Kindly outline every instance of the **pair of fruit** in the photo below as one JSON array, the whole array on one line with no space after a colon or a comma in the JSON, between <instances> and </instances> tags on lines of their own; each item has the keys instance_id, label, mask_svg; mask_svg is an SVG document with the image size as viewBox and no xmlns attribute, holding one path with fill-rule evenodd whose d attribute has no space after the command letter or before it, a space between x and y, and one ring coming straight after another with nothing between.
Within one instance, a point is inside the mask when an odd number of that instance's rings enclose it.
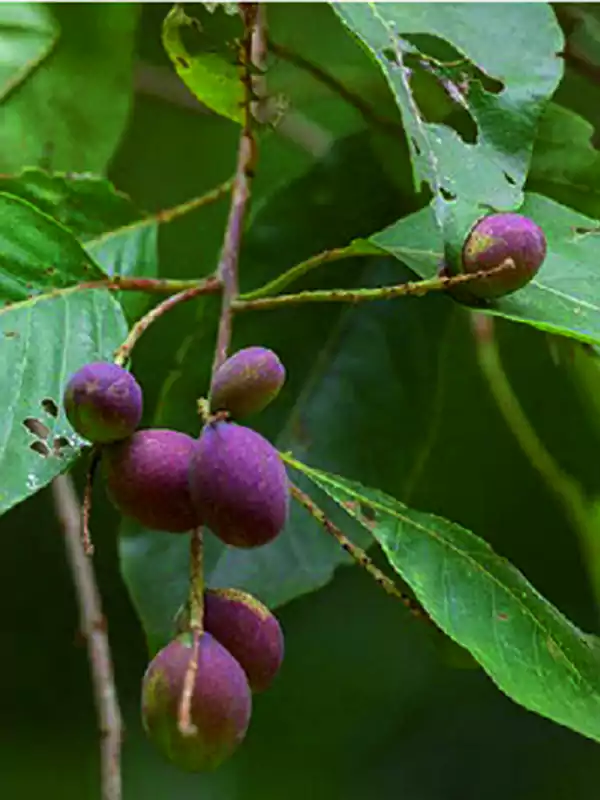
<instances>
[{"instance_id":1,"label":"pair of fruit","mask_svg":"<svg viewBox=\"0 0 600 800\"><path fill-rule=\"evenodd\" d=\"M142 685L142 720L149 738L172 763L188 772L212 770L233 754L246 735L252 710L252 693L262 692L269 687L279 670L283 658L284 642L280 625L274 615L254 597L236 589L207 590L204 596L204 631L199 638L190 708L190 721L196 730L187 735L179 729L179 709L191 658L194 654L194 638L191 632L182 633L159 652L148 666Z\"/></svg>"},{"instance_id":2,"label":"pair of fruit","mask_svg":"<svg viewBox=\"0 0 600 800\"><path fill-rule=\"evenodd\" d=\"M109 492L114 503L123 514L152 529L181 533L205 524L227 544L239 547L256 547L273 540L283 528L287 516L289 493L287 474L278 453L267 440L251 429L232 422L217 419L206 423L198 440L180 432L164 429L150 429L134 432L141 417L142 397L140 387L130 373L111 363L95 363L82 368L71 379L66 388L64 402L68 418L79 433L94 442L104 445L103 459ZM278 357L270 349L251 347L240 351L226 361L213 377L210 398L212 412L224 410L231 416L239 417L260 411L279 393L285 378L285 371Z\"/></svg>"}]
</instances>

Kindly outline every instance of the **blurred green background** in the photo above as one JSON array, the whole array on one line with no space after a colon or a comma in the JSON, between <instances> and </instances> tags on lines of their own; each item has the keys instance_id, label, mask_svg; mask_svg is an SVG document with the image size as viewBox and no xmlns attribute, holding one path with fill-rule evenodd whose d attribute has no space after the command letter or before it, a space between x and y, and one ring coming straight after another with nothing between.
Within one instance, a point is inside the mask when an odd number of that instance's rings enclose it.
<instances>
[{"instance_id":1,"label":"blurred green background","mask_svg":"<svg viewBox=\"0 0 600 800\"><path fill-rule=\"evenodd\" d=\"M356 568L343 567L325 589L293 600L278 611L286 634L287 656L275 688L257 698L248 740L228 765L211 776L184 775L164 763L142 736L139 720L139 685L147 660L144 637L119 573L116 534L119 519L98 490L93 515L96 566L110 628L118 685L127 727L124 755L124 800L271 800L403 798L410 800L586 800L597 797L600 769L597 745L515 706L452 646L411 618ZM319 350L322 331L336 327L335 345L306 422L334 454L344 445L349 477L376 478L378 453L401 464L383 487L419 508L434 511L470 527L518 566L539 590L584 629L597 632L597 619L575 538L556 501L510 436L479 372L465 314L444 297L390 306L378 304L351 318L336 310L299 309L283 322L279 313L240 326L237 340L279 344L298 393ZM70 49L61 81L38 93L34 105L48 123L48 146L0 154L2 172L33 162L54 169L98 170L103 157L93 140L102 133L110 178L142 208L158 211L198 195L230 176L234 164L237 126L202 111L179 86L160 47L160 26L169 4L88 8L77 4L51 7ZM0 796L17 800L94 800L100 796L97 730L85 648L78 640L75 598L48 489L3 517L0 602L4 611L0 714ZM244 254L242 282L253 285L318 250L376 230L416 208L404 143L368 131L360 115L316 83L277 61L272 72L317 132L301 145L281 133L264 133L251 224ZM583 400L569 347L559 360L547 337L520 326L498 325L506 366L523 403L552 453L593 492L600 493L598 411ZM394 113L380 78L325 5L274 4L269 11L274 38L325 64L390 115ZM160 234L161 274L190 277L210 271L218 253L226 207L221 203L173 223ZM186 307L156 326L141 344L134 368L146 391L149 420L181 342L194 325L194 311ZM124 58L113 79L124 97L96 94L94 112L105 121L127 114L123 134L89 129L73 111L82 90L70 78L96 57L96 73L125 51L136 24L133 59ZM385 429L362 422L355 428L331 429L328 414L349 420L365 391L386 408ZM432 420L434 399L436 420L430 452L415 480L409 479L414 462L414 440ZM205 389L208 344L200 339L196 366L183 382L198 394ZM166 418L183 429L193 424L193 401L172 402ZM358 279L357 265L343 262L328 273L329 286ZM386 354L387 372L368 371L373 330ZM283 428L284 406L266 414L260 428L271 434ZM576 111L597 122L598 88L586 83L590 100ZM387 266L365 267L360 280L374 282ZM13 147L16 140L0 117L0 140ZM6 101L23 108L22 87ZM573 95L562 86L559 100L568 106ZM129 111L128 80L135 86Z\"/></svg>"}]
</instances>

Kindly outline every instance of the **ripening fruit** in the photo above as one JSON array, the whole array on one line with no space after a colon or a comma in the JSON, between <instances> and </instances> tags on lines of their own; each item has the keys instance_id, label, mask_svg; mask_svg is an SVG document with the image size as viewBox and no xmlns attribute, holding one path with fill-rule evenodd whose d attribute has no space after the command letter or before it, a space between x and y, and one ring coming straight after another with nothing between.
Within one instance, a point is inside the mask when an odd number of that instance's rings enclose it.
<instances>
[{"instance_id":1,"label":"ripening fruit","mask_svg":"<svg viewBox=\"0 0 600 800\"><path fill-rule=\"evenodd\" d=\"M534 278L546 257L547 247L545 235L539 226L528 218L516 213L498 213L483 218L474 225L466 239L462 253L462 272L471 273L483 270L490 270L501 265L506 259L512 259L514 267L487 278L483 278L452 288L451 293L457 299L494 299L514 292L521 288Z\"/></svg>"},{"instance_id":2,"label":"ripening fruit","mask_svg":"<svg viewBox=\"0 0 600 800\"><path fill-rule=\"evenodd\" d=\"M142 390L133 376L126 370L112 362L95 362L86 365L73 374L66 385L63 401L67 417L77 433L94 443L104 444L124 439L133 433L140 421L142 413Z\"/></svg>"},{"instance_id":3,"label":"ripening fruit","mask_svg":"<svg viewBox=\"0 0 600 800\"><path fill-rule=\"evenodd\" d=\"M235 418L241 418L261 411L275 398L281 389L285 380L285 368L275 353L269 349L255 346L242 349L226 360L213 376L210 392L211 411L226 410Z\"/></svg>"},{"instance_id":4,"label":"ripening fruit","mask_svg":"<svg viewBox=\"0 0 600 800\"><path fill-rule=\"evenodd\" d=\"M284 465L278 453L266 439L251 429L230 422L214 422L206 425L197 441L191 464L190 477L191 496L198 515L221 540L230 545L246 548L260 546L274 539L283 529L287 516L289 497L289 483Z\"/></svg>"},{"instance_id":5,"label":"ripening fruit","mask_svg":"<svg viewBox=\"0 0 600 800\"><path fill-rule=\"evenodd\" d=\"M121 513L152 529L173 532L184 532L199 526L202 522L191 502L188 478L192 455L197 441L183 433L164 429L148 429L138 431L125 441L107 447L102 458L110 497Z\"/></svg>"},{"instance_id":6,"label":"ripening fruit","mask_svg":"<svg viewBox=\"0 0 600 800\"><path fill-rule=\"evenodd\" d=\"M251 694L244 671L231 654L207 632L199 640L197 668L192 692L190 721L198 729L191 736L183 735L178 726L178 716L186 674L193 651L193 634L184 634L172 641L156 655L146 670L142 685L142 721L149 738L168 760L181 769L194 772L213 770L232 755L244 738L250 721L252 701Z\"/></svg>"},{"instance_id":7,"label":"ripening fruit","mask_svg":"<svg viewBox=\"0 0 600 800\"><path fill-rule=\"evenodd\" d=\"M252 692L261 692L269 687L280 669L284 653L284 644L283 633L277 619L268 608L250 594L234 589L212 589L205 592L204 605L204 629L217 639L239 663L245 671Z\"/></svg>"}]
</instances>

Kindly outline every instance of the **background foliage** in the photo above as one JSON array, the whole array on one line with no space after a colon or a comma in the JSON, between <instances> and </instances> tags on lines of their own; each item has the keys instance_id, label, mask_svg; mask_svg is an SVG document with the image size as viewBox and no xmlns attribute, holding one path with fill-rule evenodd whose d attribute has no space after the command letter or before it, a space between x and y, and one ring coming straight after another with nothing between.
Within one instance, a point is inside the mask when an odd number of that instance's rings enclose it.
<instances>
[{"instance_id":1,"label":"background foliage","mask_svg":"<svg viewBox=\"0 0 600 800\"><path fill-rule=\"evenodd\" d=\"M269 87L286 98L294 123L261 134L259 169L241 268L242 290L249 291L324 248L367 237L392 256L342 261L303 279L297 287L374 286L432 273L443 246L432 220L461 225L480 201L508 208L525 194L526 208L547 230L552 251L537 283L499 305L498 333L502 356L514 389L548 449L593 497L600 494L597 360L576 341L598 344L597 236L600 21L595 6L395 6L386 24L404 36L419 115L406 95L406 83L368 5L269 5L271 37L328 70L394 125L405 124L409 140L370 124L349 104L280 56L270 59ZM2 314L2 408L2 487L4 547L0 587L5 613L0 764L1 785L12 796L98 797L96 729L84 650L75 642L76 614L59 531L47 490L16 506L76 454L71 442L59 458L17 461L32 440L21 420L40 416L40 397L57 397L64 374L94 355L107 355L122 338L125 320L142 312L139 297L121 307L102 292L61 293L46 300L28 296L75 281L90 255L108 273L196 277L214 269L221 241L226 201L159 226L151 214L203 193L231 175L238 132L237 121L209 113L182 87L160 42L167 5L59 6L21 3L1 7L0 40L12 44L0 66L3 113L0 119L0 188L22 199L2 202L1 300L15 304ZM504 797L555 800L596 797L599 772L595 743L513 705L455 645L415 622L353 567L336 571L341 554L298 508L283 539L257 553L209 552L210 582L246 586L280 609L288 650L281 679L256 705L249 741L230 764L210 777L183 776L157 758L138 730L138 684L147 660L146 641L122 578L119 560L154 647L168 635L171 611L184 591L185 549L174 538L128 529L117 545L119 520L99 490L93 519L98 564L128 729L125 757L125 797L228 799L409 797L413 800ZM281 354L291 376L281 399L256 420L256 427L307 463L376 488L416 509L446 517L476 533L519 568L542 594L585 631L597 631L597 615L579 542L556 497L524 456L499 413L478 365L467 313L444 296L356 306L307 307L239 317L234 344L270 344ZM218 303L210 299L179 309L149 331L136 353L134 366L147 395L145 422L196 431L194 399L207 388ZM205 39L188 47L227 61L232 18L191 5L185 10L203 20ZM60 273L14 283L31 266L20 250L25 229L31 253L39 236L44 257L60 264ZM460 78L477 87L466 109L443 89ZM48 170L106 175L131 201L100 179L50 176ZM71 312L91 335L69 338L64 323ZM466 75L440 68L458 55L471 58ZM45 417L53 438L68 433L63 420ZM496 36L509 14L512 33L499 51ZM30 306L45 305L43 329L36 330ZM319 494L338 522L346 516Z\"/></svg>"}]
</instances>

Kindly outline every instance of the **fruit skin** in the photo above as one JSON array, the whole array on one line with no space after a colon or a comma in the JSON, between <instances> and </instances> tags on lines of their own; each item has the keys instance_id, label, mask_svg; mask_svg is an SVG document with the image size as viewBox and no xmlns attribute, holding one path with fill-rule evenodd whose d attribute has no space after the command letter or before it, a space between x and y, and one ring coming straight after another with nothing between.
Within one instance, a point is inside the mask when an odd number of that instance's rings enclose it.
<instances>
[{"instance_id":1,"label":"fruit skin","mask_svg":"<svg viewBox=\"0 0 600 800\"><path fill-rule=\"evenodd\" d=\"M199 641L197 668L191 702L191 721L198 729L191 737L182 735L178 727L178 715L186 673L193 650L193 636L185 633L172 641L156 655L147 668L142 685L142 721L149 738L168 760L181 769L192 772L213 770L233 754L246 735L252 710L252 697L244 671L230 653L210 634L204 632Z\"/></svg>"},{"instance_id":2,"label":"fruit skin","mask_svg":"<svg viewBox=\"0 0 600 800\"><path fill-rule=\"evenodd\" d=\"M226 410L235 418L241 418L261 411L277 396L285 380L285 369L278 357L273 351L266 348L254 346L242 349L226 360L213 376L210 392L211 409L215 411Z\"/></svg>"},{"instance_id":3,"label":"fruit skin","mask_svg":"<svg viewBox=\"0 0 600 800\"><path fill-rule=\"evenodd\" d=\"M123 442L108 446L103 453L103 465L110 497L121 513L152 529L173 532L186 532L203 524L191 502L188 479L191 460L197 440L180 432L164 429L147 429L139 431Z\"/></svg>"},{"instance_id":4,"label":"fruit skin","mask_svg":"<svg viewBox=\"0 0 600 800\"><path fill-rule=\"evenodd\" d=\"M501 265L507 259L512 259L516 267L493 276L455 287L449 291L456 299L465 301L494 299L514 292L526 285L537 273L546 257L547 245L545 236L541 228L531 220L519 214L511 213L497 213L483 218L475 224L466 238L462 253L462 272L471 273L483 270L490 270Z\"/></svg>"},{"instance_id":5,"label":"fruit skin","mask_svg":"<svg viewBox=\"0 0 600 800\"><path fill-rule=\"evenodd\" d=\"M278 453L268 441L255 431L234 423L218 421L209 423L205 426L195 447L190 470L190 484L192 500L199 515L213 532L227 544L244 548L260 546L274 539L282 530L286 521L289 501L289 483L284 465Z\"/></svg>"},{"instance_id":6,"label":"fruit skin","mask_svg":"<svg viewBox=\"0 0 600 800\"><path fill-rule=\"evenodd\" d=\"M250 594L236 589L210 589L204 594L204 629L218 640L239 663L245 671L251 690L256 693L266 690L271 684L279 671L284 655L284 641L282 629L277 619L268 608Z\"/></svg>"},{"instance_id":7,"label":"fruit skin","mask_svg":"<svg viewBox=\"0 0 600 800\"><path fill-rule=\"evenodd\" d=\"M141 419L143 402L141 387L129 372L116 364L108 362L94 362L84 366L72 375L66 386L63 401L67 417L73 428L82 436L92 442L102 444L109 443L124 439L133 433Z\"/></svg>"}]
</instances>

